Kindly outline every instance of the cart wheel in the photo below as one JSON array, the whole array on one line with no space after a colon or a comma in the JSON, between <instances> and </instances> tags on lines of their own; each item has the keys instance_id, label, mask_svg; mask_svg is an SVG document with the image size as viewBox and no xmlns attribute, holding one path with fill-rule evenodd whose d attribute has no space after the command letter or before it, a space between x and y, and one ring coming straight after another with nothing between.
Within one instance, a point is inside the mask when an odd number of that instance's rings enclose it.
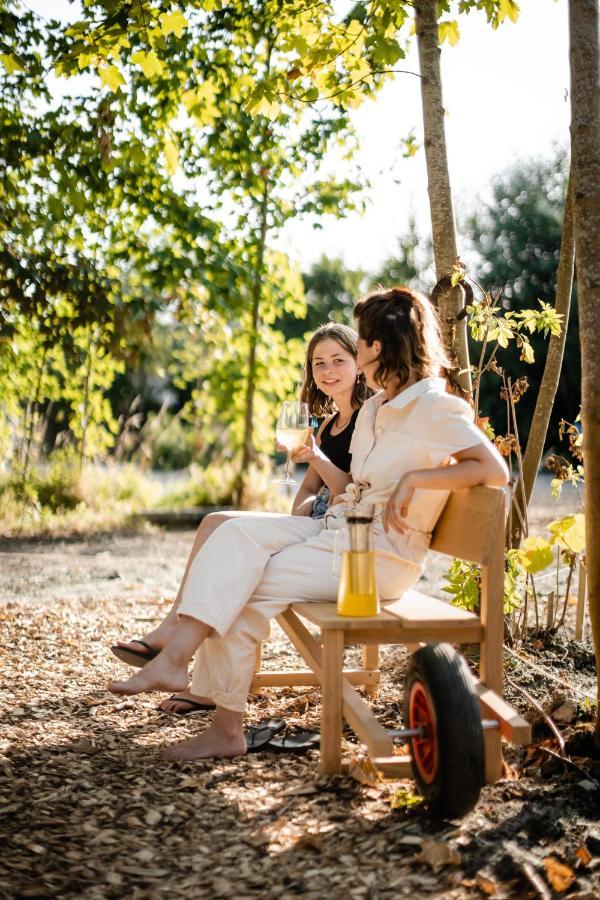
<instances>
[{"instance_id":1,"label":"cart wheel","mask_svg":"<svg viewBox=\"0 0 600 900\"><path fill-rule=\"evenodd\" d=\"M404 721L408 728L424 728L424 737L410 739L412 769L417 785L434 813L446 818L455 818L464 815L476 805L485 779L485 755L479 703L465 659L447 642L422 647L411 658L406 676Z\"/></svg>"}]
</instances>

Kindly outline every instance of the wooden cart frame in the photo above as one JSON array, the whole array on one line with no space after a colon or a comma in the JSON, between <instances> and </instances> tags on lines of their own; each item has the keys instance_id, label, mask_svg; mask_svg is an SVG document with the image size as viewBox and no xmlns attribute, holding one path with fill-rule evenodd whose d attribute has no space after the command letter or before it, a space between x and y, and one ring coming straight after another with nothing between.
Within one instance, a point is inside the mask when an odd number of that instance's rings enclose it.
<instances>
[{"instance_id":1,"label":"wooden cart frame","mask_svg":"<svg viewBox=\"0 0 600 900\"><path fill-rule=\"evenodd\" d=\"M322 694L320 772L337 774L345 769L342 754L342 728L344 718L367 749L371 759L384 776L394 778L411 777L411 757L394 755L393 738L374 716L366 701L355 689L358 684L368 696L375 692L379 683L378 648L380 644L405 644L410 648L429 643L480 644L479 680L473 679L486 729L484 733L486 784L498 780L502 774L502 737L515 744L530 743L531 727L502 699L503 645L504 624L503 615L505 496L503 491L484 486L451 493L433 533L431 550L475 563L481 567L481 599L479 616L414 590L385 605L380 615L367 618L338 617L334 602L295 602L277 620L307 665L310 671L255 673L252 690L270 686L321 684ZM353 645L363 645L363 669L343 670L344 648ZM320 634L316 637L305 624L305 620L317 628Z\"/></svg>"}]
</instances>

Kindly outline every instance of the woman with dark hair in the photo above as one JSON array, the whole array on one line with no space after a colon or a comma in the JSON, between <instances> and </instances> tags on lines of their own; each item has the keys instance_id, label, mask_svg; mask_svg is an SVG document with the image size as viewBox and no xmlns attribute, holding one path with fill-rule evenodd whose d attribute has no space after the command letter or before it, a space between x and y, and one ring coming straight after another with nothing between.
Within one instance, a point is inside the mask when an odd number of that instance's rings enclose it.
<instances>
[{"instance_id":1,"label":"woman with dark hair","mask_svg":"<svg viewBox=\"0 0 600 900\"><path fill-rule=\"evenodd\" d=\"M244 755L247 751L242 726L246 697L252 677L257 643L268 633L269 620L296 600L331 601L337 596L338 579L332 572L335 531L345 524L345 513L360 501L376 507L374 538L379 593L383 601L398 597L415 583L422 571L433 527L450 492L480 484L504 486L508 474L501 456L473 422L472 409L462 400L449 394L440 373L447 364L435 311L427 299L405 287L376 293L359 302L355 309L359 333L357 361L369 386L379 391L365 402L358 416L351 444L351 481L321 520L303 516L285 516L274 519L251 517L226 522L206 542L191 566L173 635L160 654L130 680L108 685L115 694L131 694L167 688L178 690L187 684L187 665L199 646L203 647L205 688L218 707L208 730L169 749L171 760Z\"/></svg>"}]
</instances>

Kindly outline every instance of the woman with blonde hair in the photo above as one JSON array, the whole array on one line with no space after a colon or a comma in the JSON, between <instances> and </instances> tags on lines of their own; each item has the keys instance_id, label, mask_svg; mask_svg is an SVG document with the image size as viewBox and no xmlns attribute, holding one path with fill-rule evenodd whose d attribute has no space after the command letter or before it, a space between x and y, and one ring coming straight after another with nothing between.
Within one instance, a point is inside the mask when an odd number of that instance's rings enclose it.
<instances>
[{"instance_id":1,"label":"woman with blonde hair","mask_svg":"<svg viewBox=\"0 0 600 900\"><path fill-rule=\"evenodd\" d=\"M309 464L306 473L293 501L292 515L322 519L333 496L343 492L350 478L350 442L359 410L370 392L356 362L358 348L356 332L346 324L328 323L317 328L307 345L301 399L308 404L311 415L323 419L316 437L311 433L308 444L292 452L294 462ZM155 657L171 637L177 622L177 613L192 564L201 547L217 527L229 520L249 515L241 511L214 512L205 517L199 526L178 593L168 614L158 626L143 638L119 642L110 649L117 658L130 665L142 667ZM204 657L201 651L196 660L191 689L174 694L160 703L159 710L183 715L200 710L215 709L212 697L203 695L199 686ZM273 518L282 514L272 513L252 513Z\"/></svg>"}]
</instances>

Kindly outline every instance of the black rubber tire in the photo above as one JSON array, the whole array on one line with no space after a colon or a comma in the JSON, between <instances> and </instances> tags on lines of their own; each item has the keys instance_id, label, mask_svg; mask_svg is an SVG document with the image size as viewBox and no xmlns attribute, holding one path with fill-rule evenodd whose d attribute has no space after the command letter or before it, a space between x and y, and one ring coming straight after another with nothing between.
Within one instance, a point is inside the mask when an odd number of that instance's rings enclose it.
<instances>
[{"instance_id":1,"label":"black rubber tire","mask_svg":"<svg viewBox=\"0 0 600 900\"><path fill-rule=\"evenodd\" d=\"M410 727L409 709L411 693L416 682L420 683L434 712L435 720L435 742L437 753L437 763L429 777L434 779L428 784L421 776L414 756L413 739L410 739L412 771L419 789L434 814L444 818L458 818L470 811L477 804L485 778L485 751L478 698L465 660L449 643L438 643L420 648L411 658L406 676L404 696L404 727Z\"/></svg>"}]
</instances>

